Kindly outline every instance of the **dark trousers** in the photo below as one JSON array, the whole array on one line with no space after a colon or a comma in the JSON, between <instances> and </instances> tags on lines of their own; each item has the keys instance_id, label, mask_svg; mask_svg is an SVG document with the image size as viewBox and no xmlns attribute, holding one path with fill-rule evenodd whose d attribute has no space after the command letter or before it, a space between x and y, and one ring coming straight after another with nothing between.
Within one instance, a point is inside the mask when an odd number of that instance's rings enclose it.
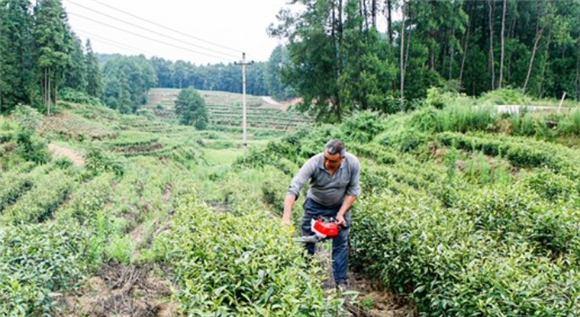
<instances>
[{"instance_id":1,"label":"dark trousers","mask_svg":"<svg viewBox=\"0 0 580 317\"><path fill-rule=\"evenodd\" d=\"M348 239L350 223L351 223L350 210L345 215L345 219L347 223L347 227L342 227L337 237L332 238L332 249L333 271L334 279L336 284L345 284L347 280L348 260ZM329 216L336 217L341 205L330 207L322 205L309 198L307 198L303 205L304 209L304 212L301 223L302 234L306 236L315 234L311 229L311 220L319 216ZM306 243L306 248L309 255L314 255L315 251L315 243Z\"/></svg>"}]
</instances>

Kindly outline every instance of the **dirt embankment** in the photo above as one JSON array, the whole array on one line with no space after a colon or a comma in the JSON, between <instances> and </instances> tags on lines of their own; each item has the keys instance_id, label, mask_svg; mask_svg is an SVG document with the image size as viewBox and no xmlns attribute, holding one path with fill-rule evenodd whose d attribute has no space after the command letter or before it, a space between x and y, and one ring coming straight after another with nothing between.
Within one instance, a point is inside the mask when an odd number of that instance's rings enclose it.
<instances>
[{"instance_id":1,"label":"dirt embankment","mask_svg":"<svg viewBox=\"0 0 580 317\"><path fill-rule=\"evenodd\" d=\"M85 161L83 157L76 151L72 149L52 143L48 145L49 150L57 157L66 157L70 159L73 163L80 166L85 164Z\"/></svg>"}]
</instances>

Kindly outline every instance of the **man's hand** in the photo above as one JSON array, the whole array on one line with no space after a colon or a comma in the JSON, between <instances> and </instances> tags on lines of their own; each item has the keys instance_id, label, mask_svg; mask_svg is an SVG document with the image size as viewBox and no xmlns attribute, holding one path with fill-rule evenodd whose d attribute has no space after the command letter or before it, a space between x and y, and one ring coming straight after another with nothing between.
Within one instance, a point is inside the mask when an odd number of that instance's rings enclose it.
<instances>
[{"instance_id":1,"label":"man's hand","mask_svg":"<svg viewBox=\"0 0 580 317\"><path fill-rule=\"evenodd\" d=\"M336 217L337 223L341 226L347 226L347 223L344 217L344 214L349 210L356 199L356 196L350 195L346 195L342 205Z\"/></svg>"},{"instance_id":2,"label":"man's hand","mask_svg":"<svg viewBox=\"0 0 580 317\"><path fill-rule=\"evenodd\" d=\"M296 199L296 196L291 194L287 194L285 198L284 204L284 208L282 220L282 225L290 225L292 224L291 217L291 213L294 203Z\"/></svg>"},{"instance_id":3,"label":"man's hand","mask_svg":"<svg viewBox=\"0 0 580 317\"><path fill-rule=\"evenodd\" d=\"M284 226L288 226L293 224L292 223L290 219L286 219L286 217L283 217L282 221L282 225Z\"/></svg>"},{"instance_id":4,"label":"man's hand","mask_svg":"<svg viewBox=\"0 0 580 317\"><path fill-rule=\"evenodd\" d=\"M339 226L346 226L346 221L344 217L344 215L337 215L336 220Z\"/></svg>"}]
</instances>

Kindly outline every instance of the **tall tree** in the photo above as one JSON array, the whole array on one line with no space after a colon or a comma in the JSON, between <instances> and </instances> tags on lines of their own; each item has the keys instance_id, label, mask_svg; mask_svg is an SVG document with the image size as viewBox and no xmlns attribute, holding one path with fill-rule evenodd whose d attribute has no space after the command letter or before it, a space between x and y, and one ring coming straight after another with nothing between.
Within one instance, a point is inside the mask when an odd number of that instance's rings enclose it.
<instances>
[{"instance_id":1,"label":"tall tree","mask_svg":"<svg viewBox=\"0 0 580 317\"><path fill-rule=\"evenodd\" d=\"M17 103L27 104L31 104L34 94L34 74L35 66L33 56L33 40L31 31L33 24L33 18L31 12L31 6L29 0L3 0L0 4L0 36L0 92L1 111L10 111Z\"/></svg>"},{"instance_id":2,"label":"tall tree","mask_svg":"<svg viewBox=\"0 0 580 317\"><path fill-rule=\"evenodd\" d=\"M505 45L505 24L507 8L507 0L503 0L503 7L501 23L501 32L500 36L501 44L500 65L498 88L502 89L503 75L504 67Z\"/></svg>"},{"instance_id":3,"label":"tall tree","mask_svg":"<svg viewBox=\"0 0 580 317\"><path fill-rule=\"evenodd\" d=\"M69 55L70 57L68 65L64 68L64 82L60 83L65 86L81 92L86 92L87 84L87 67L81 41L75 34L69 33L67 32L67 42L69 46Z\"/></svg>"},{"instance_id":4,"label":"tall tree","mask_svg":"<svg viewBox=\"0 0 580 317\"><path fill-rule=\"evenodd\" d=\"M205 129L208 123L208 119L205 101L197 91L193 87L189 87L181 90L175 102L175 113L180 117L180 123L187 125L192 125L199 130Z\"/></svg>"},{"instance_id":5,"label":"tall tree","mask_svg":"<svg viewBox=\"0 0 580 317\"><path fill-rule=\"evenodd\" d=\"M106 62L103 67L103 74L106 84L103 98L105 102L109 107L119 109L119 107L129 105L131 111L136 112L139 107L147 102L148 91L157 84L157 77L155 71L151 65L150 61L143 56L133 56L129 57L123 56L115 56ZM114 87L109 87L113 83L118 84L124 88L120 91ZM129 102L126 101L125 90L127 90ZM123 102L119 103L122 98Z\"/></svg>"},{"instance_id":6,"label":"tall tree","mask_svg":"<svg viewBox=\"0 0 580 317\"><path fill-rule=\"evenodd\" d=\"M87 71L86 77L87 79L87 85L86 92L90 95L96 97L100 97L103 91L103 86L102 77L98 60L94 52L93 51L91 43L89 39L87 39L85 47L86 52L85 59L85 63Z\"/></svg>"},{"instance_id":7,"label":"tall tree","mask_svg":"<svg viewBox=\"0 0 580 317\"><path fill-rule=\"evenodd\" d=\"M403 110L404 108L404 102L405 96L404 98L405 68L405 62L404 58L405 54L404 48L405 48L404 42L405 36L405 28L407 5L406 0L403 0L403 3L401 11L402 19L401 25L400 46L400 109Z\"/></svg>"},{"instance_id":8,"label":"tall tree","mask_svg":"<svg viewBox=\"0 0 580 317\"><path fill-rule=\"evenodd\" d=\"M548 19L546 19L546 12L545 8L544 1L536 0L536 18L535 39L532 51L526 76L522 89L525 93L526 92L534 64L535 59L539 46L540 41L544 35L546 26L548 23Z\"/></svg>"},{"instance_id":9,"label":"tall tree","mask_svg":"<svg viewBox=\"0 0 580 317\"><path fill-rule=\"evenodd\" d=\"M494 18L495 0L488 0L489 10L489 68L491 71L491 90L495 89L495 69L494 48L493 40L494 34Z\"/></svg>"},{"instance_id":10,"label":"tall tree","mask_svg":"<svg viewBox=\"0 0 580 317\"><path fill-rule=\"evenodd\" d=\"M70 37L67 21L67 15L63 8L60 0L39 0L34 9L35 24L33 29L33 33L35 40L38 54L37 61L40 72L41 90L44 104L47 106L47 114L50 115L50 108L51 104L56 104L57 100L57 88L62 77L65 68L70 62L70 42L66 42Z\"/></svg>"},{"instance_id":11,"label":"tall tree","mask_svg":"<svg viewBox=\"0 0 580 317\"><path fill-rule=\"evenodd\" d=\"M283 38L287 38L289 42L288 47L291 63L283 72L283 80L288 84L294 87L303 98L303 102L297 107L303 111L308 111L320 121L331 122L341 121L342 105L339 98L338 80L341 68L337 59L341 54L342 21L339 13L343 10L337 7L338 2L334 0L330 1L324 0L302 0L307 9L302 12L293 14L288 10L284 10L278 15L280 24L276 26L271 26L269 30L271 35Z\"/></svg>"},{"instance_id":12,"label":"tall tree","mask_svg":"<svg viewBox=\"0 0 580 317\"><path fill-rule=\"evenodd\" d=\"M295 96L295 92L289 86L282 83L282 71L284 66L288 66L290 61L289 60L288 51L283 45L278 45L272 52L266 66L265 77L266 86L270 95L277 99L282 100Z\"/></svg>"}]
</instances>

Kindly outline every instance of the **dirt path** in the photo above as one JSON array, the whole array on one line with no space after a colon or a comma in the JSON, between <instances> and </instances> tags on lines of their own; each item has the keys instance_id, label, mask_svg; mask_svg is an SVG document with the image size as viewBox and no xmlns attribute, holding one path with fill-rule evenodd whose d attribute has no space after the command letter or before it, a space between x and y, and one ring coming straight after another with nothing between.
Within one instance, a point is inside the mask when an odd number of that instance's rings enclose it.
<instances>
[{"instance_id":1,"label":"dirt path","mask_svg":"<svg viewBox=\"0 0 580 317\"><path fill-rule=\"evenodd\" d=\"M353 294L349 296L351 300L345 298L344 307L348 313L345 317L416 317L415 309L412 304L408 303L402 298L383 288L379 283L372 280L360 273L349 271L349 277L347 290ZM317 246L317 250L316 257L318 257L322 265L326 266L326 270L329 278L323 287L328 290L335 287L334 280L332 277L332 263L331 259L330 242L323 242L330 244L325 247L319 244Z\"/></svg>"},{"instance_id":2,"label":"dirt path","mask_svg":"<svg viewBox=\"0 0 580 317\"><path fill-rule=\"evenodd\" d=\"M48 145L49 150L56 156L59 157L66 157L70 159L73 163L80 166L85 164L85 162L83 158L79 153L72 149L52 143Z\"/></svg>"},{"instance_id":3,"label":"dirt path","mask_svg":"<svg viewBox=\"0 0 580 317\"><path fill-rule=\"evenodd\" d=\"M262 96L262 100L267 103L267 107L280 109L286 112L289 107L290 106L302 101L302 99L300 98L296 98L289 100L281 102L277 102L272 98L268 96Z\"/></svg>"}]
</instances>

